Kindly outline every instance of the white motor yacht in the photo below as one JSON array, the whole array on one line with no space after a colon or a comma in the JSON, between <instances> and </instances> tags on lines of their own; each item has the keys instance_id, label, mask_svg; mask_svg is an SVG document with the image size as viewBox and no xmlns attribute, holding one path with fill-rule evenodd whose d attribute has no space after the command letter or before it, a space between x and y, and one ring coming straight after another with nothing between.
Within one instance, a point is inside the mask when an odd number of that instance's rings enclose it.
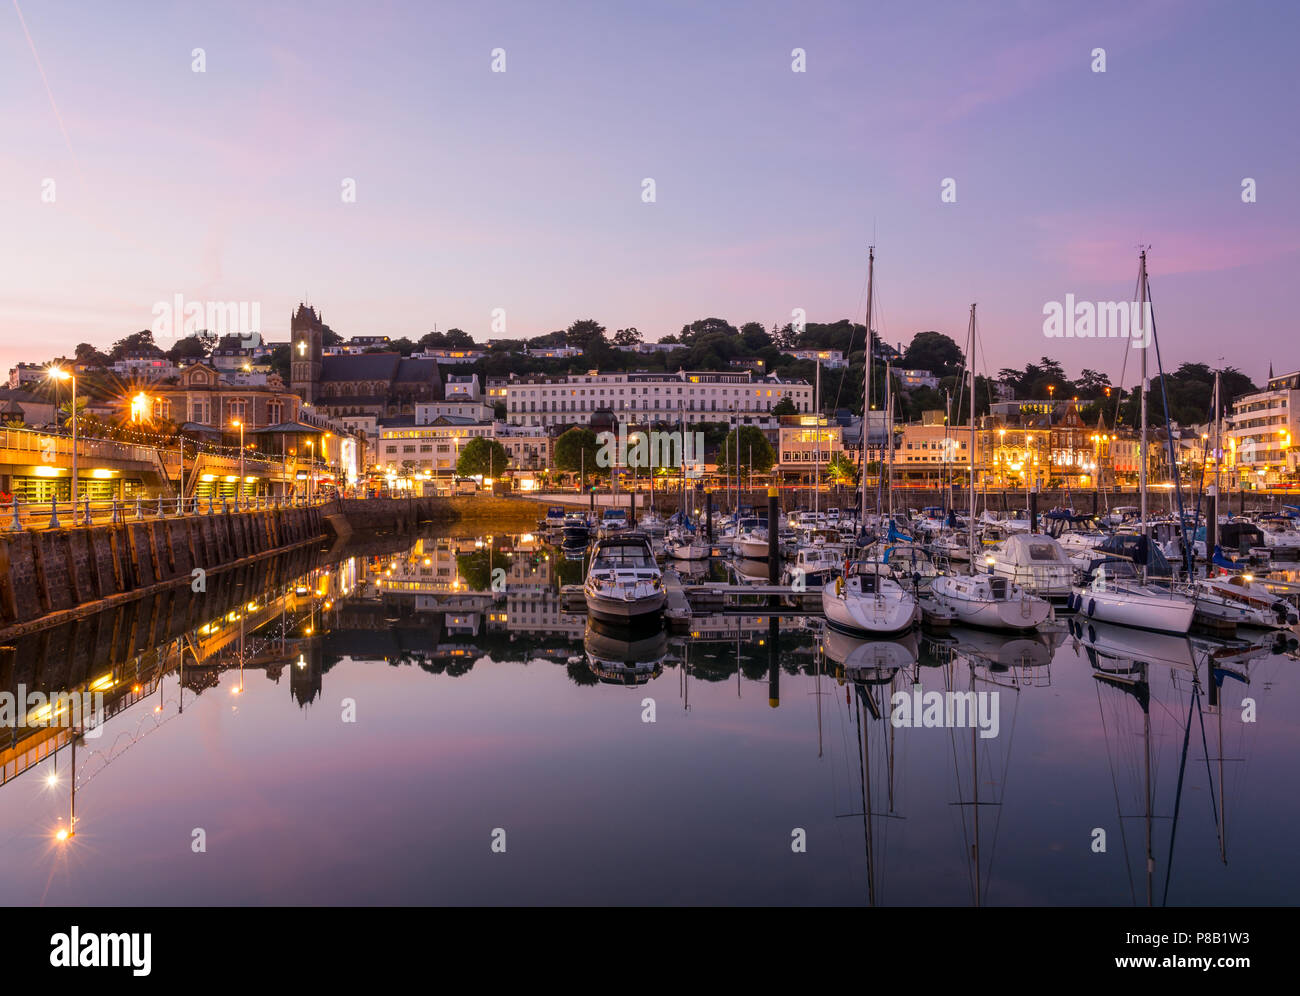
<instances>
[{"instance_id":1,"label":"white motor yacht","mask_svg":"<svg viewBox=\"0 0 1300 996\"><path fill-rule=\"evenodd\" d=\"M626 531L619 535L600 539L595 547L584 585L584 593L589 615L601 621L625 625L654 619L662 612L666 598L661 572L654 558L648 538L640 532Z\"/></svg>"}]
</instances>

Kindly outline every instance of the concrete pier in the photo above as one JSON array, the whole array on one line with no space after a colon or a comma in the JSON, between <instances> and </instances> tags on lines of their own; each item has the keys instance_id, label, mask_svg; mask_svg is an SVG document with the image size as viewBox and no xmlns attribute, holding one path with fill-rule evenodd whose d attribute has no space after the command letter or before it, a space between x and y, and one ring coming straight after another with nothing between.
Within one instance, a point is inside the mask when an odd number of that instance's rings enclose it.
<instances>
[{"instance_id":1,"label":"concrete pier","mask_svg":"<svg viewBox=\"0 0 1300 996\"><path fill-rule=\"evenodd\" d=\"M10 633L28 623L47 624L68 613L85 614L162 587L194 583L196 569L211 573L250 559L328 537L321 506L308 506L133 520L82 527L29 530L0 534L0 633Z\"/></svg>"}]
</instances>

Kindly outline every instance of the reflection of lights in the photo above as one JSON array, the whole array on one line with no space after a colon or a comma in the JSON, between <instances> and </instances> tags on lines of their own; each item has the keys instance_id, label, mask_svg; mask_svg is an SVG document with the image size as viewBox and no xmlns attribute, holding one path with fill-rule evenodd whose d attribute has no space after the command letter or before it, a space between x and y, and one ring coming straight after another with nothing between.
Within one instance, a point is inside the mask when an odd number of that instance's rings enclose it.
<instances>
[{"instance_id":1,"label":"reflection of lights","mask_svg":"<svg viewBox=\"0 0 1300 996\"><path fill-rule=\"evenodd\" d=\"M57 840L61 842L66 841L70 835L66 828L60 827L55 835Z\"/></svg>"},{"instance_id":2,"label":"reflection of lights","mask_svg":"<svg viewBox=\"0 0 1300 996\"><path fill-rule=\"evenodd\" d=\"M302 669L306 667L306 662L304 657L301 653L296 663L299 668Z\"/></svg>"},{"instance_id":3,"label":"reflection of lights","mask_svg":"<svg viewBox=\"0 0 1300 996\"><path fill-rule=\"evenodd\" d=\"M89 687L91 691L100 691L105 690L113 685L111 673L102 676L91 683Z\"/></svg>"},{"instance_id":4,"label":"reflection of lights","mask_svg":"<svg viewBox=\"0 0 1300 996\"><path fill-rule=\"evenodd\" d=\"M46 779L46 783L49 787L58 784L59 779L57 773L51 772Z\"/></svg>"}]
</instances>

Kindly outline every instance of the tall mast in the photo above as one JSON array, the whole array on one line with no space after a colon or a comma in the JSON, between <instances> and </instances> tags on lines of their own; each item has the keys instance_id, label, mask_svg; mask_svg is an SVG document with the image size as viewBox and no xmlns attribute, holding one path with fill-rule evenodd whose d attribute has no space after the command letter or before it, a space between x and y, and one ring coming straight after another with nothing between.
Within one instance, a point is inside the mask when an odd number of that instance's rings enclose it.
<instances>
[{"instance_id":1,"label":"tall mast","mask_svg":"<svg viewBox=\"0 0 1300 996\"><path fill-rule=\"evenodd\" d=\"M1140 395L1140 443L1139 466L1140 506L1140 535L1147 536L1148 492L1147 470L1148 454L1147 417L1147 393L1148 389L1147 374L1147 337L1150 333L1146 326L1147 279L1145 250L1141 250L1140 257L1138 288L1139 292L1138 311L1139 335L1144 344L1141 350ZM1142 573L1145 577L1145 565Z\"/></svg>"},{"instance_id":2,"label":"tall mast","mask_svg":"<svg viewBox=\"0 0 1300 996\"><path fill-rule=\"evenodd\" d=\"M885 386L887 439L886 443L888 458L888 479L887 512L888 518L892 522L892 493L893 479L892 474L893 426L892 370L892 361L887 357L886 364L886 382Z\"/></svg>"},{"instance_id":3,"label":"tall mast","mask_svg":"<svg viewBox=\"0 0 1300 996\"><path fill-rule=\"evenodd\" d=\"M869 452L869 420L873 355L872 336L874 246L869 246L869 254L867 295L864 406L862 434L862 447L860 482L861 492L859 517L859 529L864 528L866 516L867 474L867 459Z\"/></svg>"},{"instance_id":4,"label":"tall mast","mask_svg":"<svg viewBox=\"0 0 1300 996\"><path fill-rule=\"evenodd\" d=\"M820 477L821 408L820 403L820 358L816 357L815 399L815 475L814 498L814 513L819 513Z\"/></svg>"},{"instance_id":5,"label":"tall mast","mask_svg":"<svg viewBox=\"0 0 1300 996\"><path fill-rule=\"evenodd\" d=\"M969 519L968 552L972 573L976 570L975 553L975 511L976 507L974 485L975 419L975 374L974 369L976 304L972 303L970 312L967 353L967 363L969 372L970 394L969 420L970 424L969 461Z\"/></svg>"}]
</instances>

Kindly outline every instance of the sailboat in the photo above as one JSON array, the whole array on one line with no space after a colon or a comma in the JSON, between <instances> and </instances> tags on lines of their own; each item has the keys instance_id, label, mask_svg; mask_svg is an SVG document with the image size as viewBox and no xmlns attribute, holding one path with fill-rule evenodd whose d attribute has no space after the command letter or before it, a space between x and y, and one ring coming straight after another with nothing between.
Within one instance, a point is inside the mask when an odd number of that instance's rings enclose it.
<instances>
[{"instance_id":1,"label":"sailboat","mask_svg":"<svg viewBox=\"0 0 1300 996\"><path fill-rule=\"evenodd\" d=\"M856 561L848 564L843 577L822 588L822 609L829 626L853 635L870 636L896 634L911 628L917 620L918 610L915 596L891 577L887 569L878 562ZM868 308L866 324L867 352L867 372L871 368L871 311L874 250L872 246L869 257ZM864 436L868 432L869 400L869 372L864 391ZM892 410L891 386L887 375L886 388L887 410ZM892 470L892 425L888 442Z\"/></svg>"},{"instance_id":2,"label":"sailboat","mask_svg":"<svg viewBox=\"0 0 1300 996\"><path fill-rule=\"evenodd\" d=\"M1121 625L1184 635L1190 630L1196 611L1196 599L1171 585L1157 585L1146 582L1145 565L1132 576L1115 561L1107 561L1096 572L1090 585L1076 588L1071 602L1088 617ZM1139 534L1146 535L1148 526L1148 501L1147 348L1141 348L1139 473L1140 503ZM1144 328L1151 314L1146 264L1146 253L1143 249L1139 258L1137 328L1136 335L1149 343L1154 343L1154 328Z\"/></svg>"},{"instance_id":3,"label":"sailboat","mask_svg":"<svg viewBox=\"0 0 1300 996\"><path fill-rule=\"evenodd\" d=\"M974 472L975 432L975 374L974 369L976 304L971 304L967 346L967 363L970 385L970 434L969 455L970 463L967 561L973 573L966 575L947 575L934 578L930 586L931 596L942 606L952 611L957 621L965 624L997 629L1021 630L1032 629L1048 619L1052 612L1050 604L1007 578L990 574L975 574L976 526Z\"/></svg>"}]
</instances>

